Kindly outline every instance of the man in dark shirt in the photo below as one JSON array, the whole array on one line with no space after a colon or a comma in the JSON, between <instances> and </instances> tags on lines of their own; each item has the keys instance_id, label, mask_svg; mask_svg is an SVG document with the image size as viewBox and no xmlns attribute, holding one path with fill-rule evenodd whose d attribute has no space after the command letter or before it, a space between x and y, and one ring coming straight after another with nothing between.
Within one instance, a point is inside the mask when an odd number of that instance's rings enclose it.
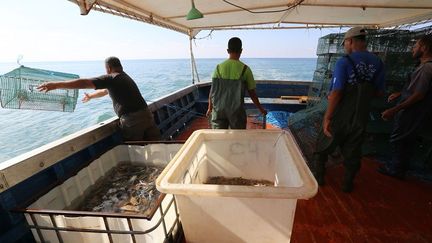
<instances>
[{"instance_id":1,"label":"man in dark shirt","mask_svg":"<svg viewBox=\"0 0 432 243\"><path fill-rule=\"evenodd\" d=\"M383 120L389 120L394 117L393 131L390 137L390 141L393 151L393 159L384 166L380 167L378 171L383 174L401 179L403 179L415 146L418 133L425 126L430 126L432 111L432 35L430 34L422 37L417 41L412 50L413 58L420 59L420 64L411 75L409 82L407 82L401 92L392 93L387 100L390 102L400 97L400 101L393 107L386 110L382 113Z\"/></svg>"},{"instance_id":2,"label":"man in dark shirt","mask_svg":"<svg viewBox=\"0 0 432 243\"><path fill-rule=\"evenodd\" d=\"M110 57L105 60L106 74L99 77L84 79L77 79L64 82L48 82L39 86L38 89L45 92L56 89L79 89L92 88L98 90L90 94L85 93L85 97L83 98L83 102L87 102L91 99L101 97L109 94L113 102L114 111L120 119L119 124L124 140L161 140L160 132L155 123L152 114L148 109L146 102L142 96L136 84L123 70L120 60L116 57Z\"/></svg>"}]
</instances>

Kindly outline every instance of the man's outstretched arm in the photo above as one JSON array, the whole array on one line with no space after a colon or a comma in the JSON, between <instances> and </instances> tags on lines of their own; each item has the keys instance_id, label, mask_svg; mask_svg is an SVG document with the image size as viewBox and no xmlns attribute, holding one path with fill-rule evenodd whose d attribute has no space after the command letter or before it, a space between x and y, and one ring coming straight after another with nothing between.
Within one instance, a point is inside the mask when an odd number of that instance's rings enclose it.
<instances>
[{"instance_id":1,"label":"man's outstretched arm","mask_svg":"<svg viewBox=\"0 0 432 243\"><path fill-rule=\"evenodd\" d=\"M93 89L96 87L90 79L75 79L73 80L67 81L51 82L47 82L40 85L36 88L40 91L44 91L47 92L51 90L60 89Z\"/></svg>"}]
</instances>

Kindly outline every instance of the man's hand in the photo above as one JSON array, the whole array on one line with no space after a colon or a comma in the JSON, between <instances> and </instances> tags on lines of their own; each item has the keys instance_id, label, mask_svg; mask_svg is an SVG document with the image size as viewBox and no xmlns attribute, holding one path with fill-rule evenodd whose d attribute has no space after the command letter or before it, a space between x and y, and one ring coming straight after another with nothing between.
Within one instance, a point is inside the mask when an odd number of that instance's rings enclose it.
<instances>
[{"instance_id":1,"label":"man's hand","mask_svg":"<svg viewBox=\"0 0 432 243\"><path fill-rule=\"evenodd\" d=\"M399 111L394 107L389 109L388 109L383 112L382 113L382 119L387 121L388 120L389 120L394 117L394 115Z\"/></svg>"},{"instance_id":2,"label":"man's hand","mask_svg":"<svg viewBox=\"0 0 432 243\"><path fill-rule=\"evenodd\" d=\"M329 119L324 118L323 123L323 130L324 134L328 137L332 137L330 126L331 120Z\"/></svg>"},{"instance_id":3,"label":"man's hand","mask_svg":"<svg viewBox=\"0 0 432 243\"><path fill-rule=\"evenodd\" d=\"M334 112L336 108L339 104L340 103L343 96L343 91L341 90L332 90L329 95L328 98L328 106L323 118L323 130L324 134L328 137L332 137L330 125Z\"/></svg>"},{"instance_id":4,"label":"man's hand","mask_svg":"<svg viewBox=\"0 0 432 243\"><path fill-rule=\"evenodd\" d=\"M89 100L93 98L87 93L84 93L84 98L83 96L82 102L85 103L89 101Z\"/></svg>"},{"instance_id":5,"label":"man's hand","mask_svg":"<svg viewBox=\"0 0 432 243\"><path fill-rule=\"evenodd\" d=\"M389 96L387 101L390 102L391 102L398 98L401 94L400 92L396 92L394 93L393 93Z\"/></svg>"},{"instance_id":6,"label":"man's hand","mask_svg":"<svg viewBox=\"0 0 432 243\"><path fill-rule=\"evenodd\" d=\"M56 82L47 82L45 83L44 83L38 86L37 89L40 91L48 92L48 91L57 89L58 87L58 83Z\"/></svg>"},{"instance_id":7,"label":"man's hand","mask_svg":"<svg viewBox=\"0 0 432 243\"><path fill-rule=\"evenodd\" d=\"M209 117L211 115L212 109L210 108L209 107L206 113L206 117Z\"/></svg>"}]
</instances>

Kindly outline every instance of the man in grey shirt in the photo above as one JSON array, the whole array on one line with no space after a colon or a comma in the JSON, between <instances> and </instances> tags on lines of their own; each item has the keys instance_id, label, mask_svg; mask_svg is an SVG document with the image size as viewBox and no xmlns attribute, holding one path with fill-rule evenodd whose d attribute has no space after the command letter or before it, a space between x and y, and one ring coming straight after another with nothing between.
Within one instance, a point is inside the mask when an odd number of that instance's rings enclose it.
<instances>
[{"instance_id":1,"label":"man in grey shirt","mask_svg":"<svg viewBox=\"0 0 432 243\"><path fill-rule=\"evenodd\" d=\"M85 93L85 97L83 98L83 102L87 102L91 99L101 97L109 94L113 102L113 109L120 119L119 126L124 140L161 140L160 132L155 123L152 114L148 109L146 102L142 96L134 80L124 72L120 60L116 57L110 57L105 60L106 75L93 78L89 78L77 79L64 82L49 82L42 84L37 88L41 91L48 91L56 89L73 89L92 88L97 90L90 94Z\"/></svg>"},{"instance_id":2,"label":"man in grey shirt","mask_svg":"<svg viewBox=\"0 0 432 243\"><path fill-rule=\"evenodd\" d=\"M388 99L389 102L401 97L397 105L392 108L385 110L382 114L383 120L388 120L394 117L394 125L392 133L390 137L390 142L394 151L392 160L378 169L380 173L400 179L403 179L408 166L409 160L413 152L417 133L432 117L432 39L432 35L425 35L417 41L413 48L413 57L420 60L420 64L411 75L410 81L406 83L402 91L390 95Z\"/></svg>"}]
</instances>

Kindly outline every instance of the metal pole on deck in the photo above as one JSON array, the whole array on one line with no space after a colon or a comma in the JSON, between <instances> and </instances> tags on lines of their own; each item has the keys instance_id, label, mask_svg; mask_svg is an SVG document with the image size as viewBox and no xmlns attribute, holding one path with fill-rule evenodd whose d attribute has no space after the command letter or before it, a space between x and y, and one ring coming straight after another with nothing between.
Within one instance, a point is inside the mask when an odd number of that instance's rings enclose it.
<instances>
[{"instance_id":1,"label":"metal pole on deck","mask_svg":"<svg viewBox=\"0 0 432 243\"><path fill-rule=\"evenodd\" d=\"M193 58L192 42L192 36L189 37L190 43L190 47L191 63L191 68L192 80L192 84L196 83L195 82L194 67L193 61L194 57Z\"/></svg>"},{"instance_id":2,"label":"metal pole on deck","mask_svg":"<svg viewBox=\"0 0 432 243\"><path fill-rule=\"evenodd\" d=\"M191 66L192 80L192 84L195 84L195 74L197 78L197 82L200 82L199 76L197 71L196 64L193 52L192 43L193 38L191 34L189 38L190 40L190 46L191 62Z\"/></svg>"},{"instance_id":3,"label":"metal pole on deck","mask_svg":"<svg viewBox=\"0 0 432 243\"><path fill-rule=\"evenodd\" d=\"M198 73L196 63L195 58L193 58L194 68L198 83L199 82L200 82L199 74Z\"/></svg>"}]
</instances>

